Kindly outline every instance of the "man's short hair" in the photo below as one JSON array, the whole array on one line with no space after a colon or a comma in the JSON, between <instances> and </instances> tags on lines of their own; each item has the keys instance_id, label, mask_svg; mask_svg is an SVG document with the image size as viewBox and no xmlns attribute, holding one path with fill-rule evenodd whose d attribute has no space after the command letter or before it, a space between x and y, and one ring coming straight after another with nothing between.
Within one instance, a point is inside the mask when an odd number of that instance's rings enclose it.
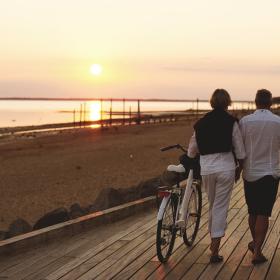
<instances>
[{"instance_id":1,"label":"man's short hair","mask_svg":"<svg viewBox=\"0 0 280 280\"><path fill-rule=\"evenodd\" d=\"M271 92L266 89L261 89L256 92L255 102L258 107L259 106L270 107L272 104L272 96Z\"/></svg>"},{"instance_id":2,"label":"man's short hair","mask_svg":"<svg viewBox=\"0 0 280 280\"><path fill-rule=\"evenodd\" d=\"M231 98L228 92L224 89L216 89L213 93L210 100L211 107L214 109L227 109L227 107L231 105Z\"/></svg>"}]
</instances>

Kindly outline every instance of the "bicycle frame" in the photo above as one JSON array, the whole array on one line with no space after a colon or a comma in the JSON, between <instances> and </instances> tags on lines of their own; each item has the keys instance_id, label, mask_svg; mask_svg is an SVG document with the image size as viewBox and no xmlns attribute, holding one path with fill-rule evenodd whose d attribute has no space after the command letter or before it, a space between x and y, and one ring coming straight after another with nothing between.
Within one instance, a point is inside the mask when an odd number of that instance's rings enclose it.
<instances>
[{"instance_id":1,"label":"bicycle frame","mask_svg":"<svg viewBox=\"0 0 280 280\"><path fill-rule=\"evenodd\" d=\"M182 202L183 202L181 206L181 199L179 199L178 204L178 206L176 212L176 217L175 221L178 221L179 215L179 213L181 217L186 217L187 213L188 201L190 197L192 191L193 175L193 170L191 169L188 176L187 180L180 182L180 186L183 185L182 188L186 183L186 186L184 196ZM163 199L160 206L158 213L157 218L158 221L163 219L163 216L165 208L173 192L180 192L182 191L181 187L177 187L173 187L173 189L169 191L162 191Z\"/></svg>"}]
</instances>

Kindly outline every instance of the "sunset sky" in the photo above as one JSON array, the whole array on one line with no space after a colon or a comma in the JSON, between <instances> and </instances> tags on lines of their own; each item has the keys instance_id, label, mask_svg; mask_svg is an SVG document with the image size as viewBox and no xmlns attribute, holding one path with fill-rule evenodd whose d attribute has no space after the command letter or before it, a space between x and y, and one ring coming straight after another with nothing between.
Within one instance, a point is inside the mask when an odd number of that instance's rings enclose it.
<instances>
[{"instance_id":1,"label":"sunset sky","mask_svg":"<svg viewBox=\"0 0 280 280\"><path fill-rule=\"evenodd\" d=\"M228 89L233 99L252 100L257 88L269 88L275 96L280 96L280 2L275 0L260 1L256 0L237 0L233 1L219 0L190 1L186 0L74 0L0 0L0 32L1 36L0 53L0 96L57 97L118 97L207 99L215 88L220 87ZM90 70L92 64L100 64L103 70L100 75L93 75Z\"/></svg>"}]
</instances>

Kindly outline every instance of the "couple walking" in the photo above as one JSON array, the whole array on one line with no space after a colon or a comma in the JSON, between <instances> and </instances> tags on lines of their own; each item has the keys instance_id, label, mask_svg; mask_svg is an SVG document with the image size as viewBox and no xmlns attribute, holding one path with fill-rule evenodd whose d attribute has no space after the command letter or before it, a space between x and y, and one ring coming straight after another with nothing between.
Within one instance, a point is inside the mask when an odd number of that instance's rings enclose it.
<instances>
[{"instance_id":1,"label":"couple walking","mask_svg":"<svg viewBox=\"0 0 280 280\"><path fill-rule=\"evenodd\" d=\"M279 161L280 149L280 118L271 112L272 96L268 90L262 89L257 92L255 100L257 110L252 114L245 116L239 121L226 111L231 104L231 97L225 89L215 89L210 101L213 110L200 119L194 126L194 133L190 141L188 151L189 157L193 157L200 153L201 172L203 184L208 196L209 206L209 230L211 238L210 248L211 252L210 262L215 263L223 261L223 257L219 253L220 242L225 233L227 216L233 185L239 179L242 169L243 174L245 197L249 215L248 221L252 237L252 241L248 244L248 248L252 253L252 264L258 264L267 261L266 257L262 254L262 248L267 232L272 209L277 195L280 173Z\"/></svg>"}]
</instances>

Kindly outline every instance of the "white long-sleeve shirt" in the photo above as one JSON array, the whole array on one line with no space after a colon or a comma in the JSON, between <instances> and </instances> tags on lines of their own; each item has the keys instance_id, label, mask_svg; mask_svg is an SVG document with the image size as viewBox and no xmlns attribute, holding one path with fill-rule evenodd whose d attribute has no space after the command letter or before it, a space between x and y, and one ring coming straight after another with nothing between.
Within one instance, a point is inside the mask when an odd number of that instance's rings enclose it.
<instances>
[{"instance_id":1,"label":"white long-sleeve shirt","mask_svg":"<svg viewBox=\"0 0 280 280\"><path fill-rule=\"evenodd\" d=\"M272 113L271 111L263 109L258 109L254 113L244 117L240 120L240 126L241 132L245 146L246 156L244 163L243 178L248 181L255 181L267 175L271 175L275 177L280 177L280 168L279 164L280 150L280 117Z\"/></svg>"},{"instance_id":2,"label":"white long-sleeve shirt","mask_svg":"<svg viewBox=\"0 0 280 280\"><path fill-rule=\"evenodd\" d=\"M235 170L236 166L233 154L232 152L227 152L225 153L218 153L206 155L200 155L201 175L207 175L219 172L223 172L228 171ZM235 122L233 127L232 138L232 143L237 159L245 159L245 151L243 142L240 130L237 122ZM199 152L199 151L195 135L195 132L190 140L188 151L188 156L192 158L196 156Z\"/></svg>"}]
</instances>

